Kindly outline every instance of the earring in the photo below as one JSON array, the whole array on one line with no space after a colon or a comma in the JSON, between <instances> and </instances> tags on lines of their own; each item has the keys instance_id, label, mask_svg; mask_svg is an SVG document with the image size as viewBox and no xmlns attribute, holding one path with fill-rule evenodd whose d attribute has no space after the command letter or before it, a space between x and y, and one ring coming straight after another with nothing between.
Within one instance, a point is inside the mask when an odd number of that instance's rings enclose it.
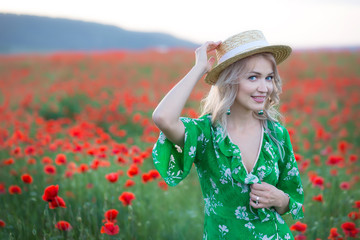
<instances>
[{"instance_id":1,"label":"earring","mask_svg":"<svg viewBox=\"0 0 360 240\"><path fill-rule=\"evenodd\" d=\"M261 111L258 111L258 115L263 115L264 114L263 110L259 110Z\"/></svg>"},{"instance_id":2,"label":"earring","mask_svg":"<svg viewBox=\"0 0 360 240\"><path fill-rule=\"evenodd\" d=\"M229 108L226 113L228 115L230 115L231 114L230 109L231 108Z\"/></svg>"}]
</instances>

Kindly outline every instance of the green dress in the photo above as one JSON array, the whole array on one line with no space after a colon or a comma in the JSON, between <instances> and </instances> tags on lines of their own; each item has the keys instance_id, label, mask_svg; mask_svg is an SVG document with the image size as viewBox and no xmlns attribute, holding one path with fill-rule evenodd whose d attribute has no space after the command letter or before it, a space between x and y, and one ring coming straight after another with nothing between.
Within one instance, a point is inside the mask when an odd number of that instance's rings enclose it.
<instances>
[{"instance_id":1,"label":"green dress","mask_svg":"<svg viewBox=\"0 0 360 240\"><path fill-rule=\"evenodd\" d=\"M205 214L203 239L213 240L218 239L272 239L294 239L292 233L280 214L276 212L274 208L264 208L256 209L250 206L250 184L265 182L275 186L285 192L289 197L289 211L285 214L290 213L294 219L304 218L302 206L304 198L303 189L288 132L283 126L278 123L267 120L267 130L263 130L262 143L258 158L252 171L248 173L241 160L241 153L237 145L233 143L228 136L224 137L224 128L219 125L212 126L210 115L205 115L198 119L180 118L185 127L184 148L174 145L161 131L152 153L155 166L168 185L175 186L188 175L193 164L195 163L204 199L204 210ZM278 140L278 145L273 141L269 133Z\"/></svg>"}]
</instances>

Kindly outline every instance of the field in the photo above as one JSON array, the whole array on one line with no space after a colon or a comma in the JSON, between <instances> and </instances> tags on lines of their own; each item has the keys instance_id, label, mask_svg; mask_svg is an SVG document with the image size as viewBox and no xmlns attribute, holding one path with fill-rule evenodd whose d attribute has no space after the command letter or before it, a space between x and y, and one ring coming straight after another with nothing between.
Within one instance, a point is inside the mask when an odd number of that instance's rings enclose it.
<instances>
[{"instance_id":1,"label":"field","mask_svg":"<svg viewBox=\"0 0 360 240\"><path fill-rule=\"evenodd\" d=\"M203 200L195 168L187 178L176 187L168 187L154 168L151 155L152 147L160 133L151 120L152 112L161 99L194 65L194 52L175 49L166 51L151 50L139 52L60 53L48 55L32 55L0 56L0 239L194 239L201 239L203 228ZM360 223L360 187L359 178L360 160L360 52L309 52L294 52L289 60L278 67L283 81L283 91L279 110L284 116L283 123L290 133L304 187L305 199L304 208L305 218L298 223L287 216L286 220L297 239L358 239ZM183 116L198 117L199 102L210 88L201 80L191 96L183 112Z\"/></svg>"}]
</instances>

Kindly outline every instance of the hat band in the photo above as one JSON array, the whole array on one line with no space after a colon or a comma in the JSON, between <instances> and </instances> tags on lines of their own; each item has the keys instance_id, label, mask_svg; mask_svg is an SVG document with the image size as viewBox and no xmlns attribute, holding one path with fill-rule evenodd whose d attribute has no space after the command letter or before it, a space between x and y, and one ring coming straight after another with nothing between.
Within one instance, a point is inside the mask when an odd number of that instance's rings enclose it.
<instances>
[{"instance_id":1,"label":"hat band","mask_svg":"<svg viewBox=\"0 0 360 240\"><path fill-rule=\"evenodd\" d=\"M256 41L241 45L231 50L223 55L218 62L218 64L219 64L235 56L240 53L251 50L255 48L267 46L269 45L267 41L265 40L260 40Z\"/></svg>"}]
</instances>

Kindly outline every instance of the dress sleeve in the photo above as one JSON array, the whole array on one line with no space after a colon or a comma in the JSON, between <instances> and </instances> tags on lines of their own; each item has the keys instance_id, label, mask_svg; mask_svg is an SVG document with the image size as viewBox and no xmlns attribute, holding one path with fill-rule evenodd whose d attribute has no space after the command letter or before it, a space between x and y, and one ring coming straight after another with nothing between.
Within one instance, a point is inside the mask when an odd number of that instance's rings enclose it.
<instances>
[{"instance_id":1,"label":"dress sleeve","mask_svg":"<svg viewBox=\"0 0 360 240\"><path fill-rule=\"evenodd\" d=\"M293 150L288 131L282 126L283 136L283 140L282 145L284 149L285 154L282 160L280 159L278 164L280 173L277 188L282 190L286 194L289 196L289 210L285 214L291 213L293 219L300 219L304 217L302 206L303 206L304 198L303 187L301 181L300 175L297 164L295 159Z\"/></svg>"},{"instance_id":2,"label":"dress sleeve","mask_svg":"<svg viewBox=\"0 0 360 240\"><path fill-rule=\"evenodd\" d=\"M194 162L198 160L197 154L204 152L206 143L207 141L204 134L205 131L204 126L205 119L202 118L198 119L194 119L181 117L180 120L183 122L185 129L184 146L181 148L170 141L163 132L161 132L157 141L154 146L152 153L154 163L155 167L168 185L171 186L175 186L188 175Z\"/></svg>"}]
</instances>

